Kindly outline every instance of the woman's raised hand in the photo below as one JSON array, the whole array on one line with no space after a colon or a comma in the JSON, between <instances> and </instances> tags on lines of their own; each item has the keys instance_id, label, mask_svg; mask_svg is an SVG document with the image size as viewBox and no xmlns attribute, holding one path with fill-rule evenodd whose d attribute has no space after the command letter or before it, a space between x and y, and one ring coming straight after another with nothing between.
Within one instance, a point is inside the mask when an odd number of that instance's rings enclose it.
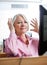
<instances>
[{"instance_id":1,"label":"woman's raised hand","mask_svg":"<svg viewBox=\"0 0 47 65\"><path fill-rule=\"evenodd\" d=\"M15 30L12 22L12 18L9 18L8 20L8 24L10 31L14 31L15 33Z\"/></svg>"},{"instance_id":2,"label":"woman's raised hand","mask_svg":"<svg viewBox=\"0 0 47 65\"><path fill-rule=\"evenodd\" d=\"M30 30L38 33L39 33L39 31L38 22L36 18L34 19L32 19L30 25L34 28L32 29Z\"/></svg>"}]
</instances>

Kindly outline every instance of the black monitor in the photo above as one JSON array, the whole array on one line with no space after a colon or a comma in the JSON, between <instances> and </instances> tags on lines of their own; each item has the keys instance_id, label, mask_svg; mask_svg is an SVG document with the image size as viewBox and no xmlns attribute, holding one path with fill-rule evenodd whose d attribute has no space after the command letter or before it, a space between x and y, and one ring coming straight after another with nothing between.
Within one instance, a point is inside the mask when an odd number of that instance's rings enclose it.
<instances>
[{"instance_id":1,"label":"black monitor","mask_svg":"<svg viewBox=\"0 0 47 65\"><path fill-rule=\"evenodd\" d=\"M40 21L39 34L39 55L43 55L47 50L47 10L45 8L45 6L44 8L41 4L40 7Z\"/></svg>"}]
</instances>

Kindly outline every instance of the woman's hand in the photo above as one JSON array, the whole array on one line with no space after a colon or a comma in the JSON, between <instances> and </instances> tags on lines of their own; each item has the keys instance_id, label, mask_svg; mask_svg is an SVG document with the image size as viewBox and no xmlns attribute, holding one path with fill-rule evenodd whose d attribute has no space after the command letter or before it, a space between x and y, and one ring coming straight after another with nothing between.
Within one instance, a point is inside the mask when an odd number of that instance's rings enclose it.
<instances>
[{"instance_id":1,"label":"woman's hand","mask_svg":"<svg viewBox=\"0 0 47 65\"><path fill-rule=\"evenodd\" d=\"M38 33L39 33L38 23L36 18L34 19L32 19L31 24L32 27L33 25L33 29L30 30Z\"/></svg>"},{"instance_id":2,"label":"woman's hand","mask_svg":"<svg viewBox=\"0 0 47 65\"><path fill-rule=\"evenodd\" d=\"M15 30L12 22L12 18L9 18L8 21L8 25L11 32L14 31L15 33Z\"/></svg>"}]
</instances>

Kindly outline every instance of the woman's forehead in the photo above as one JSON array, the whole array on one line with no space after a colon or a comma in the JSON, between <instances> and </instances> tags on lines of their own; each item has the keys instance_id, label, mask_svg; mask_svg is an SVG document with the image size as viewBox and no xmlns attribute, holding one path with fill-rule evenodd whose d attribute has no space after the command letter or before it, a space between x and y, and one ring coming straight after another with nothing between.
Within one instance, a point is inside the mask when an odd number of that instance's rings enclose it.
<instances>
[{"instance_id":1,"label":"woman's forehead","mask_svg":"<svg viewBox=\"0 0 47 65\"><path fill-rule=\"evenodd\" d=\"M19 21L26 21L27 23L27 20L25 16L21 14L17 15L15 15L13 19L13 23Z\"/></svg>"}]
</instances>

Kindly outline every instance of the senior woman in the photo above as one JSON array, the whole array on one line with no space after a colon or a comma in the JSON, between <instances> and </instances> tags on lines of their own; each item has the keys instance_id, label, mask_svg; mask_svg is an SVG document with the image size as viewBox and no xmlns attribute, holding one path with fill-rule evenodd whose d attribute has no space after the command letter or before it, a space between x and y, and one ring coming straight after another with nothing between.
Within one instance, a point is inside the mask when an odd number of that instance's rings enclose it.
<instances>
[{"instance_id":1,"label":"senior woman","mask_svg":"<svg viewBox=\"0 0 47 65\"><path fill-rule=\"evenodd\" d=\"M10 30L10 34L9 39L8 37L5 41L5 52L8 54L13 55L17 57L25 56L25 57L29 56L34 57L38 56L38 41L39 43L38 39L30 37L29 36L25 34L28 30L29 28L28 21L27 23L26 17L21 14L18 14L14 16L13 20L11 19L8 20L8 25ZM38 32L38 24L36 19L33 19L31 22L34 24L30 24L35 28L31 30L35 30L33 31Z\"/></svg>"}]
</instances>

